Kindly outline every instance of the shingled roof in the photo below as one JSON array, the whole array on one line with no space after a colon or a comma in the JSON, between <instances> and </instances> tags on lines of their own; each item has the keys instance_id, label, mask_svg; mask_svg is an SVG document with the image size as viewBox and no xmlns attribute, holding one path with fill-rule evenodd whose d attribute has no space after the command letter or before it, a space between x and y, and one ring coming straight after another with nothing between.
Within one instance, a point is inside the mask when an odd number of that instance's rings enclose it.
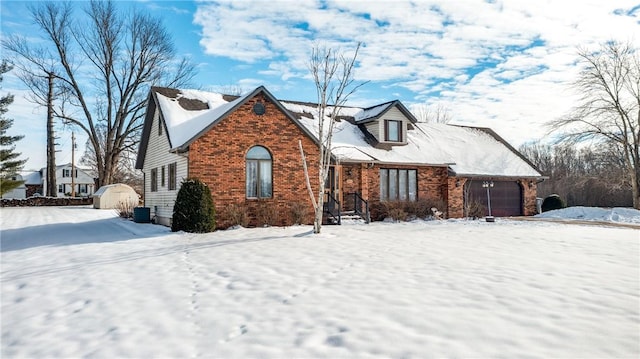
<instances>
[{"instance_id":1,"label":"shingled roof","mask_svg":"<svg viewBox=\"0 0 640 359\"><path fill-rule=\"evenodd\" d=\"M490 129L437 124L420 123L400 101L395 100L365 108L344 106L340 109L334 132L332 154L337 161L409 165L424 165L448 167L456 176L542 177L541 173L528 160ZM192 142L204 133L211 130L216 123L230 114L247 100L263 91L287 116L307 134L317 141L318 135L317 104L305 102L277 100L262 86L243 96L231 96L215 93L154 87L151 92L147 117L158 106L162 114L173 151L185 151ZM397 109L414 125L407 133L407 144L400 146L376 146L367 136L361 125L382 118L392 107ZM136 166L142 168L149 130L146 123ZM153 121L147 118L146 122Z\"/></svg>"}]
</instances>

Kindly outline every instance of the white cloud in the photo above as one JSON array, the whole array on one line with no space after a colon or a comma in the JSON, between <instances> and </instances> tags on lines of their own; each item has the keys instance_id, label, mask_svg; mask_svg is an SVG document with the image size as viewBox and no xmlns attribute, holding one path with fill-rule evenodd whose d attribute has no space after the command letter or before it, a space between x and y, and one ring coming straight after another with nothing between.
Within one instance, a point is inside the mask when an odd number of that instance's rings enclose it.
<instances>
[{"instance_id":1,"label":"white cloud","mask_svg":"<svg viewBox=\"0 0 640 359\"><path fill-rule=\"evenodd\" d=\"M628 16L628 11L638 4L633 0L609 2L597 0L582 1L578 6L571 2L547 0L533 2L520 0L510 1L441 0L411 2L330 0L297 2L206 2L199 4L194 22L202 27L202 44L206 53L247 62L269 61L268 69L259 74L279 77L283 80L306 77L306 63L309 51L315 41L349 50L358 41L364 42L356 75L358 79L374 81L369 86L386 87L391 95L395 86L414 92L413 98L403 98L405 102L447 102L457 122L493 127L516 144L535 136L544 135L543 123L561 115L570 108L573 99L566 86L576 73L575 64L577 47L594 45L612 39L638 41L640 37L640 10ZM439 98L433 98L435 91L441 91Z\"/></svg>"}]
</instances>

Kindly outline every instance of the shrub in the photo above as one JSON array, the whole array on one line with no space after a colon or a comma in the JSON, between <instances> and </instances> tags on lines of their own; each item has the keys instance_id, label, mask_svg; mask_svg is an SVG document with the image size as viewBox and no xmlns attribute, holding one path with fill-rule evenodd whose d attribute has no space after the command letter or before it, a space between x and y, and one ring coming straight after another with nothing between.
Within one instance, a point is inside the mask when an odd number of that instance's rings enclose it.
<instances>
[{"instance_id":1,"label":"shrub","mask_svg":"<svg viewBox=\"0 0 640 359\"><path fill-rule=\"evenodd\" d=\"M295 202L291 204L290 208L293 224L304 224L308 223L309 215L309 209L311 206L305 203L301 202Z\"/></svg>"},{"instance_id":2,"label":"shrub","mask_svg":"<svg viewBox=\"0 0 640 359\"><path fill-rule=\"evenodd\" d=\"M115 209L119 217L128 219L133 218L134 207L135 208L137 204L133 202L127 201L122 201L117 203L115 207Z\"/></svg>"},{"instance_id":3,"label":"shrub","mask_svg":"<svg viewBox=\"0 0 640 359\"><path fill-rule=\"evenodd\" d=\"M555 194L554 194L547 196L543 201L541 209L542 209L542 212L545 212L553 210L561 209L566 207L565 202L561 199L559 195Z\"/></svg>"},{"instance_id":4,"label":"shrub","mask_svg":"<svg viewBox=\"0 0 640 359\"><path fill-rule=\"evenodd\" d=\"M431 217L439 217L439 219L446 217L446 213L447 207L446 203L440 199L422 199L412 202L407 200L405 207L405 211L412 217L416 218L425 219ZM435 215L439 212L439 216Z\"/></svg>"},{"instance_id":5,"label":"shrub","mask_svg":"<svg viewBox=\"0 0 640 359\"><path fill-rule=\"evenodd\" d=\"M178 231L182 230L187 232L204 233L214 231L216 226L215 211L210 191L207 185L197 179L185 179L182 183L175 202L173 214L172 231Z\"/></svg>"},{"instance_id":6,"label":"shrub","mask_svg":"<svg viewBox=\"0 0 640 359\"><path fill-rule=\"evenodd\" d=\"M472 202L468 203L465 209L466 211L466 217L477 219L485 216L486 212L486 207L481 203L477 201L470 201Z\"/></svg>"},{"instance_id":7,"label":"shrub","mask_svg":"<svg viewBox=\"0 0 640 359\"><path fill-rule=\"evenodd\" d=\"M220 215L218 221L218 228L226 228L236 226L248 227L249 223L249 218L248 211L247 207L243 204L233 204L226 206Z\"/></svg>"},{"instance_id":8,"label":"shrub","mask_svg":"<svg viewBox=\"0 0 640 359\"><path fill-rule=\"evenodd\" d=\"M256 213L257 224L259 227L272 226L277 225L278 216L278 212L277 208L276 203L269 201L260 201L257 206Z\"/></svg>"},{"instance_id":9,"label":"shrub","mask_svg":"<svg viewBox=\"0 0 640 359\"><path fill-rule=\"evenodd\" d=\"M388 215L387 209L384 204L383 202L377 201L371 201L369 204L370 215L371 221L381 221L385 219Z\"/></svg>"},{"instance_id":10,"label":"shrub","mask_svg":"<svg viewBox=\"0 0 640 359\"><path fill-rule=\"evenodd\" d=\"M393 220L397 222L402 221L406 221L409 217L408 213L402 208L400 207L392 206L388 211L388 216Z\"/></svg>"},{"instance_id":11,"label":"shrub","mask_svg":"<svg viewBox=\"0 0 640 359\"><path fill-rule=\"evenodd\" d=\"M395 221L405 221L410 217L406 210L407 206L407 203L400 201L391 201L389 202L385 202L383 203L386 208L386 213L388 217Z\"/></svg>"}]
</instances>

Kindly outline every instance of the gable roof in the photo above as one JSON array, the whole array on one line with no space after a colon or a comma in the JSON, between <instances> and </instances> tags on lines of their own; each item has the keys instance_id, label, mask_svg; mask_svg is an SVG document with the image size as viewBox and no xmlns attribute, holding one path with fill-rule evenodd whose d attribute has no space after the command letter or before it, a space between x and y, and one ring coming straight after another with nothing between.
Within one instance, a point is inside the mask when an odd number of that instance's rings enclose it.
<instances>
[{"instance_id":1,"label":"gable roof","mask_svg":"<svg viewBox=\"0 0 640 359\"><path fill-rule=\"evenodd\" d=\"M195 90L183 90L154 87L150 92L144 126L136 163L136 169L143 169L155 109L159 109L160 114L169 143L172 152L185 152L191 144L201 136L211 130L214 126L252 98L261 93L282 112L308 136L315 141L315 137L303 126L298 121L264 86L259 86L251 92L239 97Z\"/></svg>"},{"instance_id":2,"label":"gable roof","mask_svg":"<svg viewBox=\"0 0 640 359\"><path fill-rule=\"evenodd\" d=\"M413 123L417 123L417 120L413 114L398 100L394 100L385 103L373 106L368 108L364 108L358 113L353 117L356 123L362 124L374 121L380 118L392 108L397 107L400 112L408 119Z\"/></svg>"}]
</instances>

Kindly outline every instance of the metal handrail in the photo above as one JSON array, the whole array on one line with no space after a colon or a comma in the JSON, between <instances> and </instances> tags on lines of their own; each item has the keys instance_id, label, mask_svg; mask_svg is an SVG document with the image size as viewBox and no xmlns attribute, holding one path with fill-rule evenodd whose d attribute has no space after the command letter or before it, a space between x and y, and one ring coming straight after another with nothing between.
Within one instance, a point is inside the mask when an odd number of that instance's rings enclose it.
<instances>
[{"instance_id":1,"label":"metal handrail","mask_svg":"<svg viewBox=\"0 0 640 359\"><path fill-rule=\"evenodd\" d=\"M324 213L328 214L336 220L338 225L342 224L341 223L341 219L340 202L330 193L325 193L326 200L323 205Z\"/></svg>"},{"instance_id":2,"label":"metal handrail","mask_svg":"<svg viewBox=\"0 0 640 359\"><path fill-rule=\"evenodd\" d=\"M364 200L360 194L359 192L352 192L354 193L350 193L354 196L354 213L355 213L362 217L367 224L370 223L370 213L368 201ZM364 204L364 208L363 210L363 206Z\"/></svg>"}]
</instances>

